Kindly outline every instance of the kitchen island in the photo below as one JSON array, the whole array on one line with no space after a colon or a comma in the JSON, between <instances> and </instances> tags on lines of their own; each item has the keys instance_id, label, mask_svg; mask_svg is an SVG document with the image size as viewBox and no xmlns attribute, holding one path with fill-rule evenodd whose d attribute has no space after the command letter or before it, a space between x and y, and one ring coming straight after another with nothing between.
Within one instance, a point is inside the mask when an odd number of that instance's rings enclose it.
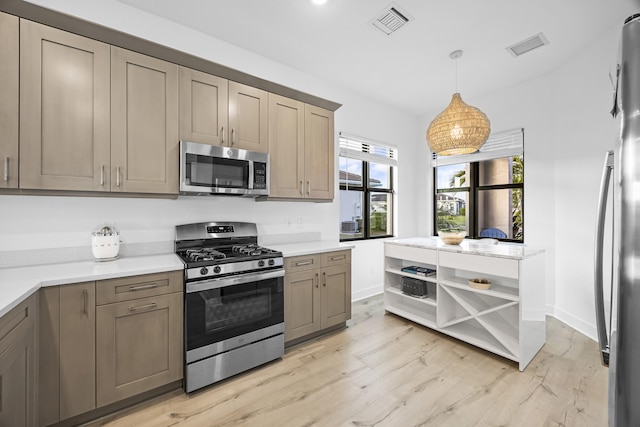
<instances>
[{"instance_id":1,"label":"kitchen island","mask_svg":"<svg viewBox=\"0 0 640 427\"><path fill-rule=\"evenodd\" d=\"M546 341L545 299L545 271L544 250L530 248L525 245L466 239L459 245L445 245L438 237L391 239L385 242L385 271L384 288L385 310L511 360L518 362L520 371L524 369ZM484 279L490 282L490 289L478 289L470 285L470 279Z\"/></svg>"}]
</instances>

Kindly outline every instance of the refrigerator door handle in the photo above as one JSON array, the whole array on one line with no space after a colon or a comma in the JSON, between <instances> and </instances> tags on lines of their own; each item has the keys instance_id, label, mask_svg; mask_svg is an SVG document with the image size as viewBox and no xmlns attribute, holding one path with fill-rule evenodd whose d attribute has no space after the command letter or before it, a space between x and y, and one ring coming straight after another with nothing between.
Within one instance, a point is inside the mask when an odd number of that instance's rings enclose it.
<instances>
[{"instance_id":1,"label":"refrigerator door handle","mask_svg":"<svg viewBox=\"0 0 640 427\"><path fill-rule=\"evenodd\" d=\"M606 327L604 299L603 263L604 236L606 209L610 180L614 166L614 151L607 151L605 159L605 163L602 175L599 196L596 224L595 258L594 261L594 288L596 311L596 324L602 364L606 366L609 364L609 340Z\"/></svg>"}]
</instances>

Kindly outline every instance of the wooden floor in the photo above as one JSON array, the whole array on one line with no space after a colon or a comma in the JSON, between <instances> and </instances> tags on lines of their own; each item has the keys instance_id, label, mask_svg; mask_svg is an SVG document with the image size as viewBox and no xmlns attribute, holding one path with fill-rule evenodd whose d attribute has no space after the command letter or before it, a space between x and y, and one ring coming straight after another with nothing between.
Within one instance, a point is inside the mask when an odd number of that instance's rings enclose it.
<instances>
[{"instance_id":1,"label":"wooden floor","mask_svg":"<svg viewBox=\"0 0 640 427\"><path fill-rule=\"evenodd\" d=\"M288 350L282 360L274 362L188 396L180 391L173 392L122 413L95 422L91 425L150 427L155 426L377 426L581 426L607 426L607 369L601 366L596 343L553 318L547 318L547 343L524 372L519 372L516 364L390 314L385 314L381 296L353 304L353 318L346 329Z\"/></svg>"}]
</instances>

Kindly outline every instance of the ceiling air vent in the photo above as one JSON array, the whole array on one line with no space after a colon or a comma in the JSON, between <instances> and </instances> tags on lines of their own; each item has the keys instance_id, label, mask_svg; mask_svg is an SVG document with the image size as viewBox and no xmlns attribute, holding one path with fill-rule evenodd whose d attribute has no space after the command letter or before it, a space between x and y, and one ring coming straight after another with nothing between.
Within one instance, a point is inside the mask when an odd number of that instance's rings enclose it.
<instances>
[{"instance_id":1,"label":"ceiling air vent","mask_svg":"<svg viewBox=\"0 0 640 427\"><path fill-rule=\"evenodd\" d=\"M398 30L413 19L413 18L394 3L393 3L386 8L376 17L370 21L372 25L379 29L387 35L389 35Z\"/></svg>"},{"instance_id":2,"label":"ceiling air vent","mask_svg":"<svg viewBox=\"0 0 640 427\"><path fill-rule=\"evenodd\" d=\"M539 33L535 35L517 43L506 48L512 55L512 56L517 57L523 54L542 46L549 44L548 40L543 33Z\"/></svg>"}]
</instances>

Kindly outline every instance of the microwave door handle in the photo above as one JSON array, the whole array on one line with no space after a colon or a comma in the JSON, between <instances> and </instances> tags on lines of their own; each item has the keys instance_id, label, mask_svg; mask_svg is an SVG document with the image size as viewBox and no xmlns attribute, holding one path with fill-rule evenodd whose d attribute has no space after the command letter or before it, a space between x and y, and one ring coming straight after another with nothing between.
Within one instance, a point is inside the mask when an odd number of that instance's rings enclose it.
<instances>
[{"instance_id":1,"label":"microwave door handle","mask_svg":"<svg viewBox=\"0 0 640 427\"><path fill-rule=\"evenodd\" d=\"M610 180L614 165L614 155L613 151L607 151L605 159L605 163L601 179L596 225L596 236L594 260L594 288L596 311L596 324L602 364L606 366L609 364L609 340L607 334L603 293L604 289L603 276L603 266L604 258L603 254L604 244L604 236L606 209Z\"/></svg>"}]
</instances>

